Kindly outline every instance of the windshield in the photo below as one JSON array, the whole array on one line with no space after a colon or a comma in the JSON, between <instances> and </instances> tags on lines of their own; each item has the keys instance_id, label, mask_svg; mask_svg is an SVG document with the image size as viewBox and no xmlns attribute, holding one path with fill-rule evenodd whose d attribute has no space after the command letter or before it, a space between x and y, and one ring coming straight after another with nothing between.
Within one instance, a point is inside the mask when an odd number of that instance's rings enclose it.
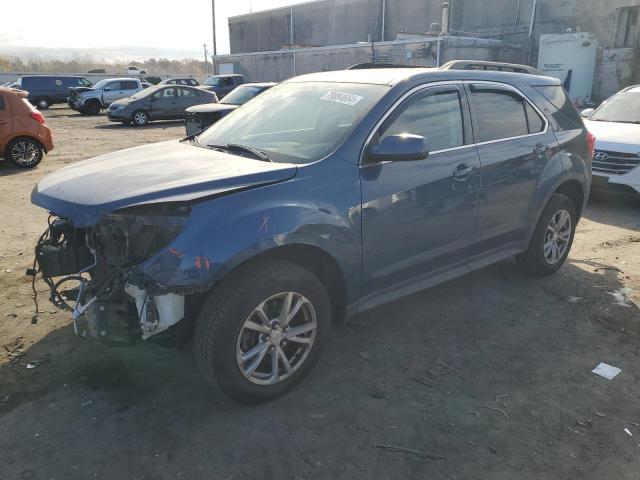
<instances>
[{"instance_id":1,"label":"windshield","mask_svg":"<svg viewBox=\"0 0 640 480\"><path fill-rule=\"evenodd\" d=\"M220 101L220 103L227 104L238 105L242 105L254 97L261 92L264 88L252 86L239 86L231 92Z\"/></svg>"},{"instance_id":2,"label":"windshield","mask_svg":"<svg viewBox=\"0 0 640 480\"><path fill-rule=\"evenodd\" d=\"M220 79L216 77L215 77L209 77L204 83L204 85L217 87L218 85L219 87Z\"/></svg>"},{"instance_id":3,"label":"windshield","mask_svg":"<svg viewBox=\"0 0 640 480\"><path fill-rule=\"evenodd\" d=\"M113 79L105 79L96 83L93 87L95 89L100 89L108 82L112 80Z\"/></svg>"},{"instance_id":4,"label":"windshield","mask_svg":"<svg viewBox=\"0 0 640 480\"><path fill-rule=\"evenodd\" d=\"M316 82L286 83L272 88L242 106L216 123L198 137L199 145L206 146L236 144L246 145L266 153L271 160L278 162L309 163L324 157L335 149L346 137L357 123L387 91L388 87L380 85Z\"/></svg>"},{"instance_id":5,"label":"windshield","mask_svg":"<svg viewBox=\"0 0 640 480\"><path fill-rule=\"evenodd\" d=\"M139 99L144 98L152 94L158 90L158 89L157 85L156 87L147 87L133 95L129 98L135 99ZM144 88L144 83L143 86Z\"/></svg>"},{"instance_id":6,"label":"windshield","mask_svg":"<svg viewBox=\"0 0 640 480\"><path fill-rule=\"evenodd\" d=\"M588 120L599 121L625 123L640 123L640 92L633 90L626 92L621 92L613 97L599 108L596 111Z\"/></svg>"}]
</instances>

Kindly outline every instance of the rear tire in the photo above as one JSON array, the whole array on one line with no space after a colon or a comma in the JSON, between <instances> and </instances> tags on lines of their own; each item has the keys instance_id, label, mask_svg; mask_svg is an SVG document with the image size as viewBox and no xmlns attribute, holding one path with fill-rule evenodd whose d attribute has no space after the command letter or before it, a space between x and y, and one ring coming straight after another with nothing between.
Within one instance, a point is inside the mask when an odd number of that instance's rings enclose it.
<instances>
[{"instance_id":1,"label":"rear tire","mask_svg":"<svg viewBox=\"0 0 640 480\"><path fill-rule=\"evenodd\" d=\"M135 126L144 126L148 124L149 120L149 116L147 112L143 110L136 110L132 115L131 120Z\"/></svg>"},{"instance_id":2,"label":"rear tire","mask_svg":"<svg viewBox=\"0 0 640 480\"><path fill-rule=\"evenodd\" d=\"M40 109L41 110L47 110L50 106L50 102L48 98L46 97L40 97L36 99L35 104L36 108Z\"/></svg>"},{"instance_id":3,"label":"rear tire","mask_svg":"<svg viewBox=\"0 0 640 480\"><path fill-rule=\"evenodd\" d=\"M33 168L39 164L43 157L44 151L41 143L34 139L29 137L18 137L10 142L6 147L5 156L12 164L18 168L24 169Z\"/></svg>"},{"instance_id":4,"label":"rear tire","mask_svg":"<svg viewBox=\"0 0 640 480\"><path fill-rule=\"evenodd\" d=\"M544 276L556 272L565 262L569 254L575 234L575 230L578 219L575 206L568 196L560 194L554 194L550 199L541 216L535 229L528 250L516 256L516 260L520 267L527 273L534 276Z\"/></svg>"},{"instance_id":5,"label":"rear tire","mask_svg":"<svg viewBox=\"0 0 640 480\"><path fill-rule=\"evenodd\" d=\"M258 403L268 401L290 390L312 370L318 359L329 332L331 313L329 298L324 285L309 271L288 261L274 260L247 265L232 273L208 295L197 320L194 338L194 350L196 361L205 378L212 384L217 383L226 395L242 403Z\"/></svg>"}]
</instances>

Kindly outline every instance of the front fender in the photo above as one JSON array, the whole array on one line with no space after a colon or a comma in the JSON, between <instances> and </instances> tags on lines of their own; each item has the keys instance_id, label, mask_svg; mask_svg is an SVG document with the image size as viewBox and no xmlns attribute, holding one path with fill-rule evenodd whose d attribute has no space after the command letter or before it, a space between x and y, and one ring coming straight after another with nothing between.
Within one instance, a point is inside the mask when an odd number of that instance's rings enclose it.
<instances>
[{"instance_id":1,"label":"front fender","mask_svg":"<svg viewBox=\"0 0 640 480\"><path fill-rule=\"evenodd\" d=\"M358 180L356 176L342 178L319 189L315 179L296 178L289 181L225 196L194 205L187 225L175 241L139 266L143 273L161 286L172 288L193 287L199 289L207 288L224 277L227 273L246 261L271 249L291 245L307 245L319 248L337 261L348 288L347 296L356 295L359 288L362 255ZM353 165L344 163L357 174Z\"/></svg>"}]
</instances>

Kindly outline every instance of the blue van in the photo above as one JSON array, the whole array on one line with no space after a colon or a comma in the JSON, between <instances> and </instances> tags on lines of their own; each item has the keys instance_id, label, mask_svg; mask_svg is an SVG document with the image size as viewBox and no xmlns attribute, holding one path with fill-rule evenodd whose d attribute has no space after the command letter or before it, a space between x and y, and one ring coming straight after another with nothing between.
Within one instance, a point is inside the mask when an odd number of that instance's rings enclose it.
<instances>
[{"instance_id":1,"label":"blue van","mask_svg":"<svg viewBox=\"0 0 640 480\"><path fill-rule=\"evenodd\" d=\"M57 103L66 103L68 98L70 89L76 87L91 87L92 83L87 78L80 76L40 75L21 76L17 81L18 87L29 92L28 99L33 105L42 110L48 109L50 105Z\"/></svg>"}]
</instances>

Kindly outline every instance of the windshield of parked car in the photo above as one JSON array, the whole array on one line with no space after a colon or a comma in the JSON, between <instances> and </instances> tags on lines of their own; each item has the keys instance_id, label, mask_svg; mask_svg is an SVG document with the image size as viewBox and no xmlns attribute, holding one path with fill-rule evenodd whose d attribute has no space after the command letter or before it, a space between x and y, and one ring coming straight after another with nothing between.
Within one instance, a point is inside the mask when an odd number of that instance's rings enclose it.
<instances>
[{"instance_id":1,"label":"windshield of parked car","mask_svg":"<svg viewBox=\"0 0 640 480\"><path fill-rule=\"evenodd\" d=\"M635 89L619 93L613 97L596 110L589 120L598 121L624 123L640 123L640 87Z\"/></svg>"},{"instance_id":2,"label":"windshield of parked car","mask_svg":"<svg viewBox=\"0 0 640 480\"><path fill-rule=\"evenodd\" d=\"M146 97L156 92L160 87L156 86L149 86L151 87L147 87L131 96L130 98L135 99L141 99Z\"/></svg>"},{"instance_id":3,"label":"windshield of parked car","mask_svg":"<svg viewBox=\"0 0 640 480\"><path fill-rule=\"evenodd\" d=\"M219 102L225 104L238 105L242 105L260 93L265 88L253 86L239 86L232 91Z\"/></svg>"},{"instance_id":4,"label":"windshield of parked car","mask_svg":"<svg viewBox=\"0 0 640 480\"><path fill-rule=\"evenodd\" d=\"M220 83L220 79L216 77L209 77L204 83L204 85L217 87Z\"/></svg>"},{"instance_id":5,"label":"windshield of parked car","mask_svg":"<svg viewBox=\"0 0 640 480\"><path fill-rule=\"evenodd\" d=\"M274 162L309 163L322 158L333 151L348 135L359 121L388 90L387 86L379 85L321 82L283 83L259 95L213 125L198 137L198 143L202 146L240 144L262 151Z\"/></svg>"},{"instance_id":6,"label":"windshield of parked car","mask_svg":"<svg viewBox=\"0 0 640 480\"><path fill-rule=\"evenodd\" d=\"M106 84L112 80L113 79L103 79L105 80L101 80L98 82L92 87L95 89L100 89L106 85Z\"/></svg>"}]
</instances>

